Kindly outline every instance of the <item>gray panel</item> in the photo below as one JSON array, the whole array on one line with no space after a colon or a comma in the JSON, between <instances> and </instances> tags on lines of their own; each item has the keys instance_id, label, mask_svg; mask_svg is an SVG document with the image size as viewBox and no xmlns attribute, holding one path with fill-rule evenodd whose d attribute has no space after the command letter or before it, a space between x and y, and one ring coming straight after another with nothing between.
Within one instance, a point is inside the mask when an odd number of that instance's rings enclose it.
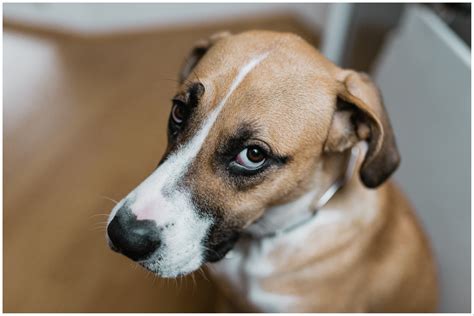
<instances>
[{"instance_id":1,"label":"gray panel","mask_svg":"<svg viewBox=\"0 0 474 316\"><path fill-rule=\"evenodd\" d=\"M374 77L382 92L395 132L402 157L402 164L395 177L414 204L425 228L428 232L437 257L440 272L442 297L440 311L447 312L469 312L471 308L470 295L471 272L470 157L471 134L470 129L471 102L470 95L470 51L438 18L425 8L413 6L408 8L403 17L398 31L392 35L379 58Z\"/></svg>"}]
</instances>

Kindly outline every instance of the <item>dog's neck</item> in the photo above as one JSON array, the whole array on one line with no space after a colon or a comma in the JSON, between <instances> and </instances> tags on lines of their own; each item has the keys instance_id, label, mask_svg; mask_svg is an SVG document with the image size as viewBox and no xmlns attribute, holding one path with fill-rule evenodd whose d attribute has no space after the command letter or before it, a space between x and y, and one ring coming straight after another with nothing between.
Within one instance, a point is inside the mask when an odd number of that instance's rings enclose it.
<instances>
[{"instance_id":1,"label":"dog's neck","mask_svg":"<svg viewBox=\"0 0 474 316\"><path fill-rule=\"evenodd\" d=\"M248 227L245 232L251 238L261 238L272 237L278 234L283 234L288 231L297 229L305 223L311 221L319 209L325 206L328 201L342 188L353 175L356 161L359 150L354 148L351 152L340 156L338 160L332 163L336 165L336 172L327 178L322 180L297 199L287 203L269 208L260 219ZM317 169L315 173L322 172Z\"/></svg>"}]
</instances>

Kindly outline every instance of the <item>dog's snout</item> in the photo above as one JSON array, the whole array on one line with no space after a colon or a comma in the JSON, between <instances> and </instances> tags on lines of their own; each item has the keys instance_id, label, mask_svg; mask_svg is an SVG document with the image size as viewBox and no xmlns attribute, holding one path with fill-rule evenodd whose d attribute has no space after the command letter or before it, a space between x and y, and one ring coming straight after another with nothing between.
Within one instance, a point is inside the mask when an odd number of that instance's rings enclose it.
<instances>
[{"instance_id":1,"label":"dog's snout","mask_svg":"<svg viewBox=\"0 0 474 316\"><path fill-rule=\"evenodd\" d=\"M136 216L131 213L129 208L123 206L117 213L113 219L109 224L107 228L107 232L113 249L121 253L135 261L147 259L154 252L160 247L160 241L159 230L154 221L146 220L137 220Z\"/></svg>"}]
</instances>

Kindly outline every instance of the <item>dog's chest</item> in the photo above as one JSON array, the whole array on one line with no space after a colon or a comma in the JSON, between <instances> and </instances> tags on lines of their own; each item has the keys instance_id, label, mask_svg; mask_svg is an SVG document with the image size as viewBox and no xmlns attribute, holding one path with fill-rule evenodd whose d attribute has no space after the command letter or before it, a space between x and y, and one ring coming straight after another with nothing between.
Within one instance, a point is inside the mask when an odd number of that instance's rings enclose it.
<instances>
[{"instance_id":1,"label":"dog's chest","mask_svg":"<svg viewBox=\"0 0 474 316\"><path fill-rule=\"evenodd\" d=\"M244 300L245 305L251 306L262 312L280 312L288 310L289 306L294 302L294 298L290 296L278 294L275 289L269 290L265 289L263 285L265 279L270 278L276 271L269 254L276 245L270 241L267 242L247 244L243 243L237 245L231 253L225 258L219 262L212 265L211 272L216 279L227 283L234 293Z\"/></svg>"}]
</instances>

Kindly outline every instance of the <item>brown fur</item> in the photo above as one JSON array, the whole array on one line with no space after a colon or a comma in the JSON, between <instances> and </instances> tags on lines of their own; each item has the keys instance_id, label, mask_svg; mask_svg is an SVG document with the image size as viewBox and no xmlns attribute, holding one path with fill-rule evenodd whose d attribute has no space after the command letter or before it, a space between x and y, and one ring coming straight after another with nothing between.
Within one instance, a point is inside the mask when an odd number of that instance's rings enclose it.
<instances>
[{"instance_id":1,"label":"brown fur","mask_svg":"<svg viewBox=\"0 0 474 316\"><path fill-rule=\"evenodd\" d=\"M338 68L300 38L291 34L254 31L237 35L221 34L208 41L202 41L184 66L181 77L185 81L177 95L184 96L191 83L200 82L206 88L187 131L183 131L183 135L191 135L226 93L239 70L250 58L263 52L269 52L269 56L248 75L229 98L186 177L187 182L193 193L212 211L223 220L221 229L246 228L263 215L268 208L294 200L310 190L322 193L344 170L350 148L362 141L368 142L367 152L360 156L358 167L360 178L354 175L341 191L328 203L327 208L343 210L347 216L343 220L314 231L301 241L304 247L296 247L283 241L268 257L276 270L259 281L260 287L268 292L299 297L298 301L290 311L362 312L421 311L434 311L437 303L437 284L435 266L428 244L408 202L398 188L390 181L383 183L398 166L399 158L390 124L378 92L374 85L366 75ZM214 158L224 139L233 136L243 123L247 123L258 128L257 138L270 146L273 152L290 157L290 161L283 166L270 168L265 174L242 188L231 182ZM223 280L217 280L232 308L259 311L246 297L247 293L237 292ZM348 103L350 108L338 108L338 100ZM184 136L176 142L186 141Z\"/></svg>"}]
</instances>

